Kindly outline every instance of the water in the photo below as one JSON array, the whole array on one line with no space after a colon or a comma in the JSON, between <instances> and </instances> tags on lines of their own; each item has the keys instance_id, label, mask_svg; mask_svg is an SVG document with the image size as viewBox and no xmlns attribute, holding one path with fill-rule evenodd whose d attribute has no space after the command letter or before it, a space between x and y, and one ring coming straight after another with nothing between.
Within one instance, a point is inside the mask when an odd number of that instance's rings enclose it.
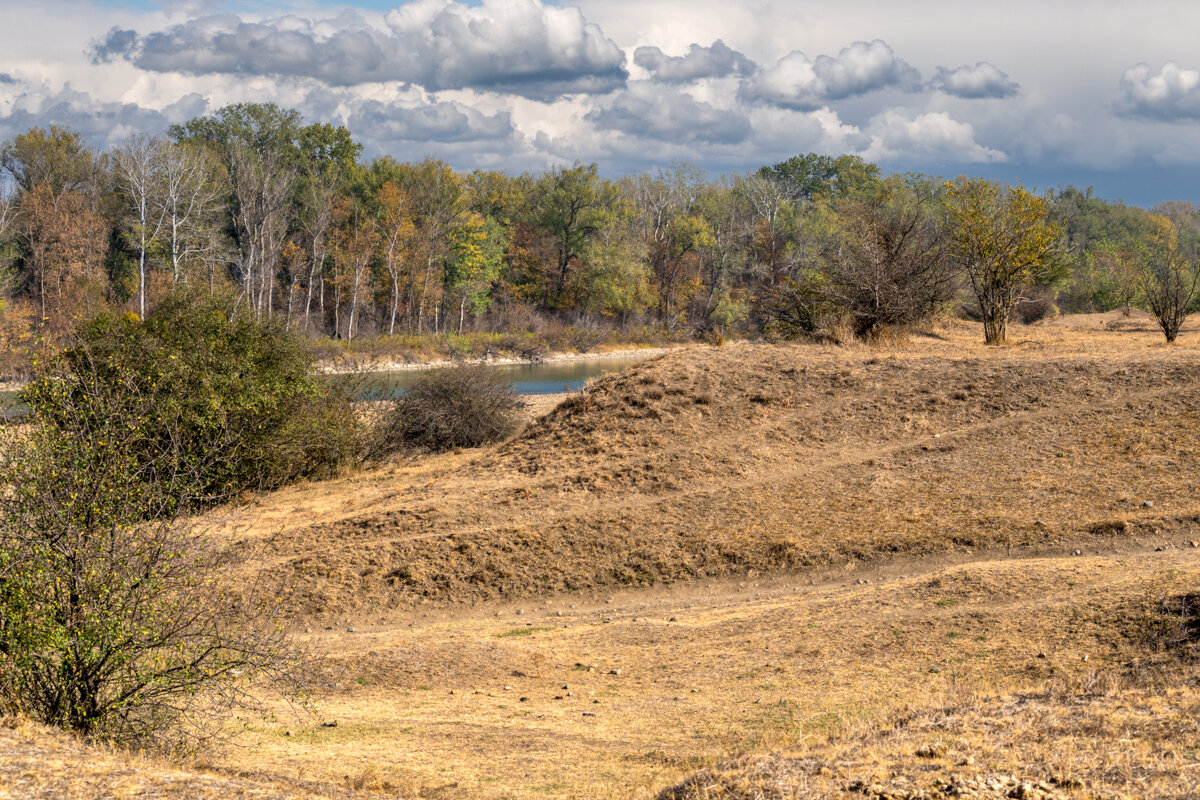
<instances>
[{"instance_id":1,"label":"water","mask_svg":"<svg viewBox=\"0 0 1200 800\"><path fill-rule=\"evenodd\" d=\"M584 386L588 380L625 369L644 360L644 356L625 358L603 358L548 362L496 365L489 367L513 383L515 392L519 394L536 395L576 391ZM401 370L373 373L365 378L364 393L378 399L398 396L415 383L427 370Z\"/></svg>"},{"instance_id":2,"label":"water","mask_svg":"<svg viewBox=\"0 0 1200 800\"><path fill-rule=\"evenodd\" d=\"M645 356L622 358L601 358L546 362L496 365L489 367L513 382L517 394L538 395L576 391L584 386L588 380L623 370L644 360ZM364 385L361 391L364 398L385 399L400 395L428 370L401 370L374 373L362 378ZM6 415L20 415L27 409L16 401L16 392L0 392L0 420Z\"/></svg>"}]
</instances>

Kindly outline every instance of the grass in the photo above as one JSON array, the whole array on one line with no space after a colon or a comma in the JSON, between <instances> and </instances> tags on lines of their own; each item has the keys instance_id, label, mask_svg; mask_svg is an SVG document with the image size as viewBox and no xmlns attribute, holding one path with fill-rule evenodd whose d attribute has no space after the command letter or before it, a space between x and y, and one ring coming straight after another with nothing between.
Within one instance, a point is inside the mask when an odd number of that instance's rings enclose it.
<instances>
[{"instance_id":1,"label":"grass","mask_svg":"<svg viewBox=\"0 0 1200 800\"><path fill-rule=\"evenodd\" d=\"M1170 348L1150 329L1106 330L1103 317L1016 329L1014 346L984 349L974 327L953 327L876 347L730 345L680 350L593 385L502 446L417 460L263 496L222 534L267 554L268 566L298 587L290 623L323 661L314 717L247 720L242 746L211 757L222 772L303 791L387 792L409 798L727 798L948 796L954 785L991 798L1040 781L1054 797L1176 797L1194 795L1200 710L1190 599L1200 584L1200 536L1200 339L1192 328Z\"/></svg>"}]
</instances>

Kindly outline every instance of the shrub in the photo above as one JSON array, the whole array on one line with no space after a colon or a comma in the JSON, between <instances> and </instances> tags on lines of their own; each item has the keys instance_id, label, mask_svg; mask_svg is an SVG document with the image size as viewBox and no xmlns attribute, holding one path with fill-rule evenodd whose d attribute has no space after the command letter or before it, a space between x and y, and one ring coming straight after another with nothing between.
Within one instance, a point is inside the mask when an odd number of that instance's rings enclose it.
<instances>
[{"instance_id":1,"label":"shrub","mask_svg":"<svg viewBox=\"0 0 1200 800\"><path fill-rule=\"evenodd\" d=\"M192 475L197 496L212 504L247 489L273 488L297 478L327 474L355 453L357 428L351 403L314 374L314 360L301 341L277 325L234 312L230 303L207 297L179 295L164 300L143 322L134 315L101 315L78 329L74 345L40 365L35 381L20 395L38 422L67 434L96 429L112 416L129 428L127 447L149 485L181 473Z\"/></svg>"},{"instance_id":2,"label":"shrub","mask_svg":"<svg viewBox=\"0 0 1200 800\"><path fill-rule=\"evenodd\" d=\"M474 364L461 364L450 367L430 370L396 401L392 411L382 421L376 448L383 453L407 450L447 451L457 447L476 447L505 438L515 429L521 401L514 393L512 384L493 368Z\"/></svg>"},{"instance_id":3,"label":"shrub","mask_svg":"<svg viewBox=\"0 0 1200 800\"><path fill-rule=\"evenodd\" d=\"M124 362L82 358L87 348L75 350L73 368L47 375L27 397L33 408L29 425L7 428L0 443L0 711L21 713L53 725L132 744L188 743L220 726L230 707L252 703L248 681L262 677L293 686L302 661L275 618L282 602L274 586L253 576L239 585L236 612L229 598L228 553L221 550L189 512L211 500L211 479L240 433L232 429L235 417L209 418L213 425L188 428L196 419L175 410L155 419L157 403L171 399ZM120 327L132 342L149 343L129 328Z\"/></svg>"}]
</instances>

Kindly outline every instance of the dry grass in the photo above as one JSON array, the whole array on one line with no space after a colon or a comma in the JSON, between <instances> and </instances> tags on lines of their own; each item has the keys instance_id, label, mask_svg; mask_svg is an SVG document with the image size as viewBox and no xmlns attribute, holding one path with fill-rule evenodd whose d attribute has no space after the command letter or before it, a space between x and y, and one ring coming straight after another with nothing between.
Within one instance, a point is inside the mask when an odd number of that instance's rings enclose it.
<instances>
[{"instance_id":1,"label":"dry grass","mask_svg":"<svg viewBox=\"0 0 1200 800\"><path fill-rule=\"evenodd\" d=\"M1200 474L1180 467L1200 448L1200 355L1186 336L1182 346L1162 347L1150 333L1079 332L1070 327L1020 329L1026 343L1000 349L977 346L973 327L880 348L744 345L677 351L595 384L572 397L505 446L401 464L335 482L291 489L269 497L229 533L251 543L282 529L271 545L273 569L291 577L297 588L297 616L318 621L377 615L430 603L471 603L572 591L658 585L674 581L944 553L1063 551L1087 540L1100 546L1121 529L1149 534L1179 526L1199 512Z\"/></svg>"},{"instance_id":2,"label":"dry grass","mask_svg":"<svg viewBox=\"0 0 1200 800\"><path fill-rule=\"evenodd\" d=\"M1200 586L1200 343L1193 332L1166 348L1153 329L1113 329L1103 314L1017 329L1013 347L984 349L974 327L954 327L877 347L735 345L678 351L592 385L500 447L415 460L263 497L224 530L294 582L296 633L326 656L315 717L244 721L243 747L212 758L229 771L410 798L715 798L1180 797L1200 795L1193 622L1168 615Z\"/></svg>"}]
</instances>

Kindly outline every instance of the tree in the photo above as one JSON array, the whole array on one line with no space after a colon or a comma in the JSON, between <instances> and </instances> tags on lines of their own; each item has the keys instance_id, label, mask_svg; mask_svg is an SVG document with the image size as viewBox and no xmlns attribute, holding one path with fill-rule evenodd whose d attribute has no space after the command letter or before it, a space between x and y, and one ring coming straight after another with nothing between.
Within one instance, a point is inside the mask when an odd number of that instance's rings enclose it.
<instances>
[{"instance_id":1,"label":"tree","mask_svg":"<svg viewBox=\"0 0 1200 800\"><path fill-rule=\"evenodd\" d=\"M48 129L36 128L15 137L0 149L0 166L11 175L20 192L28 192L41 185L48 186L52 193L82 192L93 188L97 177L96 159L79 134L68 129L52 125Z\"/></svg>"},{"instance_id":2,"label":"tree","mask_svg":"<svg viewBox=\"0 0 1200 800\"><path fill-rule=\"evenodd\" d=\"M376 191L374 199L378 214L376 223L382 244L384 269L391 283L390 312L388 334L394 334L401 298L401 283L404 278L410 286L412 281L411 265L406 262L416 229L411 217L410 204L407 197L394 181L387 181Z\"/></svg>"},{"instance_id":3,"label":"tree","mask_svg":"<svg viewBox=\"0 0 1200 800\"><path fill-rule=\"evenodd\" d=\"M42 183L23 195L20 202L20 237L24 252L26 270L40 304L42 324L56 331L65 331L94 309L104 296L103 269L108 229L103 220L91 210L91 204L85 196L75 191L54 192L50 184Z\"/></svg>"},{"instance_id":4,"label":"tree","mask_svg":"<svg viewBox=\"0 0 1200 800\"><path fill-rule=\"evenodd\" d=\"M277 271L290 222L300 159L300 115L298 111L283 109L274 104L237 104L221 108L213 116L194 119L182 125L172 126L168 133L178 141L207 146L217 153L229 174L232 186L232 226L238 248L237 272L242 294L258 317L269 316L273 310Z\"/></svg>"},{"instance_id":5,"label":"tree","mask_svg":"<svg viewBox=\"0 0 1200 800\"><path fill-rule=\"evenodd\" d=\"M53 357L42 375L71 379L46 382L25 397L31 408L31 419L19 434L10 429L0 449L0 705L46 723L131 744L175 743L206 732L233 705L253 704L246 683L256 677L294 688L301 659L277 619L282 602L267 582L245 582L233 593L230 558L188 513L209 498L206 474L238 434L229 424L184 433L179 415L153 427L141 424L161 412L161 394L133 375L112 375L107 358L82 346L65 362ZM177 448L199 432L200 461L184 458Z\"/></svg>"},{"instance_id":6,"label":"tree","mask_svg":"<svg viewBox=\"0 0 1200 800\"><path fill-rule=\"evenodd\" d=\"M1003 344L1006 340L1007 324L1025 289L1053 279L1062 263L1062 230L1048 220L1050 200L1025 190L1022 186L1008 187L982 179L962 177L945 184L945 200L949 216L951 257L968 275L983 318L986 344Z\"/></svg>"},{"instance_id":7,"label":"tree","mask_svg":"<svg viewBox=\"0 0 1200 800\"><path fill-rule=\"evenodd\" d=\"M117 178L132 213L126 232L138 252L138 290L139 314L144 317L146 313L146 291L147 259L149 248L162 231L165 219L163 204L154 202L160 194L167 143L163 139L149 137L144 134L133 134L119 147L113 150L113 161Z\"/></svg>"},{"instance_id":8,"label":"tree","mask_svg":"<svg viewBox=\"0 0 1200 800\"><path fill-rule=\"evenodd\" d=\"M1146 306L1155 317L1168 343L1175 341L1195 301L1200 284L1200 270L1180 245L1178 228L1170 218L1155 214L1151 219L1152 227L1145 239L1136 245L1114 246L1101 249L1098 254L1109 269L1122 276L1132 296Z\"/></svg>"},{"instance_id":9,"label":"tree","mask_svg":"<svg viewBox=\"0 0 1200 800\"><path fill-rule=\"evenodd\" d=\"M872 195L844 200L836 204L838 231L821 271L824 277L823 292L830 301L850 315L855 335L861 338L876 338L886 327L911 324L927 317L952 294L954 276L948 261L942 229L932 207L933 198L927 193L910 190L899 178L890 178Z\"/></svg>"},{"instance_id":10,"label":"tree","mask_svg":"<svg viewBox=\"0 0 1200 800\"><path fill-rule=\"evenodd\" d=\"M469 306L473 315L485 312L490 302L489 293L500 272L505 245L498 224L473 211L462 215L450 232L451 249L446 262L443 278L446 297L458 297L459 313L458 331L462 332L466 310Z\"/></svg>"},{"instance_id":11,"label":"tree","mask_svg":"<svg viewBox=\"0 0 1200 800\"><path fill-rule=\"evenodd\" d=\"M581 258L588 243L597 230L596 215L614 193L612 187L599 179L597 164L584 165L577 163L571 169L553 168L541 180L535 192L538 204L538 225L553 238L556 258L552 304L562 308L566 303L565 291L569 283L569 271Z\"/></svg>"}]
</instances>

